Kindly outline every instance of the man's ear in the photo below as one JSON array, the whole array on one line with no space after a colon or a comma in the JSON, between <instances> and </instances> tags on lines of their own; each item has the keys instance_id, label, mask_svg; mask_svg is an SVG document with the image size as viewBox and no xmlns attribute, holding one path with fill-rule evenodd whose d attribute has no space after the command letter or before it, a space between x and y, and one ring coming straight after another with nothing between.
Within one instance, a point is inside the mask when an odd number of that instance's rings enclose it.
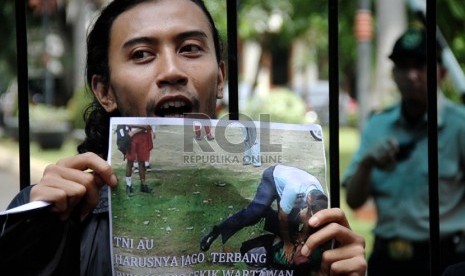
<instances>
[{"instance_id":1,"label":"man's ear","mask_svg":"<svg viewBox=\"0 0 465 276\"><path fill-rule=\"evenodd\" d=\"M109 113L114 111L117 109L117 105L113 92L109 87L109 85L105 82L103 80L102 76L98 75L93 75L92 80L92 90L95 96L104 109Z\"/></svg>"},{"instance_id":2,"label":"man's ear","mask_svg":"<svg viewBox=\"0 0 465 276\"><path fill-rule=\"evenodd\" d=\"M216 98L218 99L222 99L223 97L224 86L225 80L225 64L222 60L219 65L218 75L217 84L217 91Z\"/></svg>"}]
</instances>

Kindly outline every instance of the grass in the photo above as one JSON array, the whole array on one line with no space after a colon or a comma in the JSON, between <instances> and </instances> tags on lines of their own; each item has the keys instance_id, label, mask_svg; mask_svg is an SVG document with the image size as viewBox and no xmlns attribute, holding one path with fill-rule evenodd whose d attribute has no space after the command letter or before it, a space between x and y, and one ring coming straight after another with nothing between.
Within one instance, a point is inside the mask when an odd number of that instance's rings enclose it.
<instances>
[{"instance_id":1,"label":"grass","mask_svg":"<svg viewBox=\"0 0 465 276\"><path fill-rule=\"evenodd\" d=\"M150 194L139 192L139 180L133 180L135 189L133 196L129 197L125 193L124 167L115 168L115 172L119 178L118 188L112 190L112 217L114 225L114 234L119 238L132 240L133 246L118 247L115 251L126 256L176 256L180 253L186 256L195 252L199 252L200 240L217 224L238 211L248 204L247 198L254 194L257 184L255 179L247 174L238 175L235 171L212 168L196 168L154 171L147 174L146 183L155 190ZM261 222L253 226L245 228L227 242L226 246L234 252L238 251L243 241L263 233L263 226ZM210 252L222 252L222 245L219 238L211 247ZM203 262L196 268L203 269L214 267L210 262ZM152 246L157 252L151 252ZM210 254L205 254L208 260ZM182 248L182 252L178 251Z\"/></svg>"},{"instance_id":2,"label":"grass","mask_svg":"<svg viewBox=\"0 0 465 276\"><path fill-rule=\"evenodd\" d=\"M114 213L124 216L115 218L121 221L117 224L122 228L117 230L131 236L137 236L138 232L153 233L158 241L165 241L168 237L170 242L176 245L176 241L182 242L186 235L181 235L187 229L210 232L212 226L218 223L231 214L236 212L249 203L242 194L253 194L256 186L256 180L240 176L233 172L211 168L199 169L185 169L158 171L148 173L146 182L154 191L150 194L139 192L139 181L134 179L134 196L128 197L124 189L125 185L123 177L119 177L118 189L113 191L112 202ZM124 167L114 170L118 176L124 175ZM136 216L145 218L144 223L137 221ZM128 229L133 229L134 233L127 232ZM165 248L173 245L165 243ZM171 230L165 230L169 225ZM190 242L191 245L199 242ZM151 208L140 208L146 206Z\"/></svg>"}]
</instances>

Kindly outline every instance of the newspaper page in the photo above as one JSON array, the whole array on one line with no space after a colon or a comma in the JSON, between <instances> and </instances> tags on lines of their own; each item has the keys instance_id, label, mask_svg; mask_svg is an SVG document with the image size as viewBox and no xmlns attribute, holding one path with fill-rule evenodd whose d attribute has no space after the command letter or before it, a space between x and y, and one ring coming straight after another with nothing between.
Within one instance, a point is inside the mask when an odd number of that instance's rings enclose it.
<instances>
[{"instance_id":1,"label":"newspaper page","mask_svg":"<svg viewBox=\"0 0 465 276\"><path fill-rule=\"evenodd\" d=\"M253 121L245 121L153 118L112 118L110 132L109 161L118 178L118 186L109 190L110 206L113 275L200 276L306 275L319 266L321 251L315 250L309 258L300 254L301 246L311 232L305 223L313 213L329 206L324 147L321 127L317 125L298 125ZM279 219L278 212L284 212L288 222L284 223ZM129 134L131 139L125 140L124 136Z\"/></svg>"}]
</instances>

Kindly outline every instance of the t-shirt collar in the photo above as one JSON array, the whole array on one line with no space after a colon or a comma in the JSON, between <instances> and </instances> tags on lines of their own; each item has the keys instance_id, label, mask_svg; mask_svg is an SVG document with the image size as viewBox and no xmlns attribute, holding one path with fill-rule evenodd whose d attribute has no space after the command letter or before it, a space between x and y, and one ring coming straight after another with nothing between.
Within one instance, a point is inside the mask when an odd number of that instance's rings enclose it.
<instances>
[{"instance_id":1,"label":"t-shirt collar","mask_svg":"<svg viewBox=\"0 0 465 276\"><path fill-rule=\"evenodd\" d=\"M440 89L439 88L437 95L437 110L438 118L437 116L438 126L439 128L443 127L444 123L443 117L443 111L445 103L445 97ZM403 125L408 124L407 120L405 118L402 114L402 108L400 103L399 105L399 109L398 107L396 111L397 113L397 120L396 122ZM424 114L422 123L423 123L427 124L427 120L428 114L426 113Z\"/></svg>"}]
</instances>

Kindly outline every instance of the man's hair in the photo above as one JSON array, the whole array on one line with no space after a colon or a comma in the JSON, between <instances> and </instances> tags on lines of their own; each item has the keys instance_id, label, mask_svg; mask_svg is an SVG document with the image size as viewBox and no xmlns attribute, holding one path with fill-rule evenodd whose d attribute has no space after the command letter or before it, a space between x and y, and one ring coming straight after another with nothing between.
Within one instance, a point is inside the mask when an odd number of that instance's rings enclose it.
<instances>
[{"instance_id":1,"label":"man's hair","mask_svg":"<svg viewBox=\"0 0 465 276\"><path fill-rule=\"evenodd\" d=\"M91 90L92 84L92 77L97 74L104 83L110 80L109 56L108 54L111 31L114 22L117 17L126 11L137 5L147 2L155 2L161 0L114 0L105 7L95 22L87 37L87 50L86 73L87 88ZM86 109L83 116L86 123L85 131L86 133L86 138L83 143L78 146L78 153L93 152L104 158L107 158L108 149L109 127L110 117L116 117L120 116L119 110L112 113L107 113L94 96L94 100ZM222 46L218 31L210 13L202 0L190 0L194 3L201 9L209 21L213 37L215 49L215 53L218 64L221 62L222 52Z\"/></svg>"},{"instance_id":2,"label":"man's hair","mask_svg":"<svg viewBox=\"0 0 465 276\"><path fill-rule=\"evenodd\" d=\"M321 191L317 189L313 189L315 190L311 190L307 197L310 198L310 203L307 199L307 204L308 210L312 212L313 214L321 210L328 208L328 197Z\"/></svg>"}]
</instances>

